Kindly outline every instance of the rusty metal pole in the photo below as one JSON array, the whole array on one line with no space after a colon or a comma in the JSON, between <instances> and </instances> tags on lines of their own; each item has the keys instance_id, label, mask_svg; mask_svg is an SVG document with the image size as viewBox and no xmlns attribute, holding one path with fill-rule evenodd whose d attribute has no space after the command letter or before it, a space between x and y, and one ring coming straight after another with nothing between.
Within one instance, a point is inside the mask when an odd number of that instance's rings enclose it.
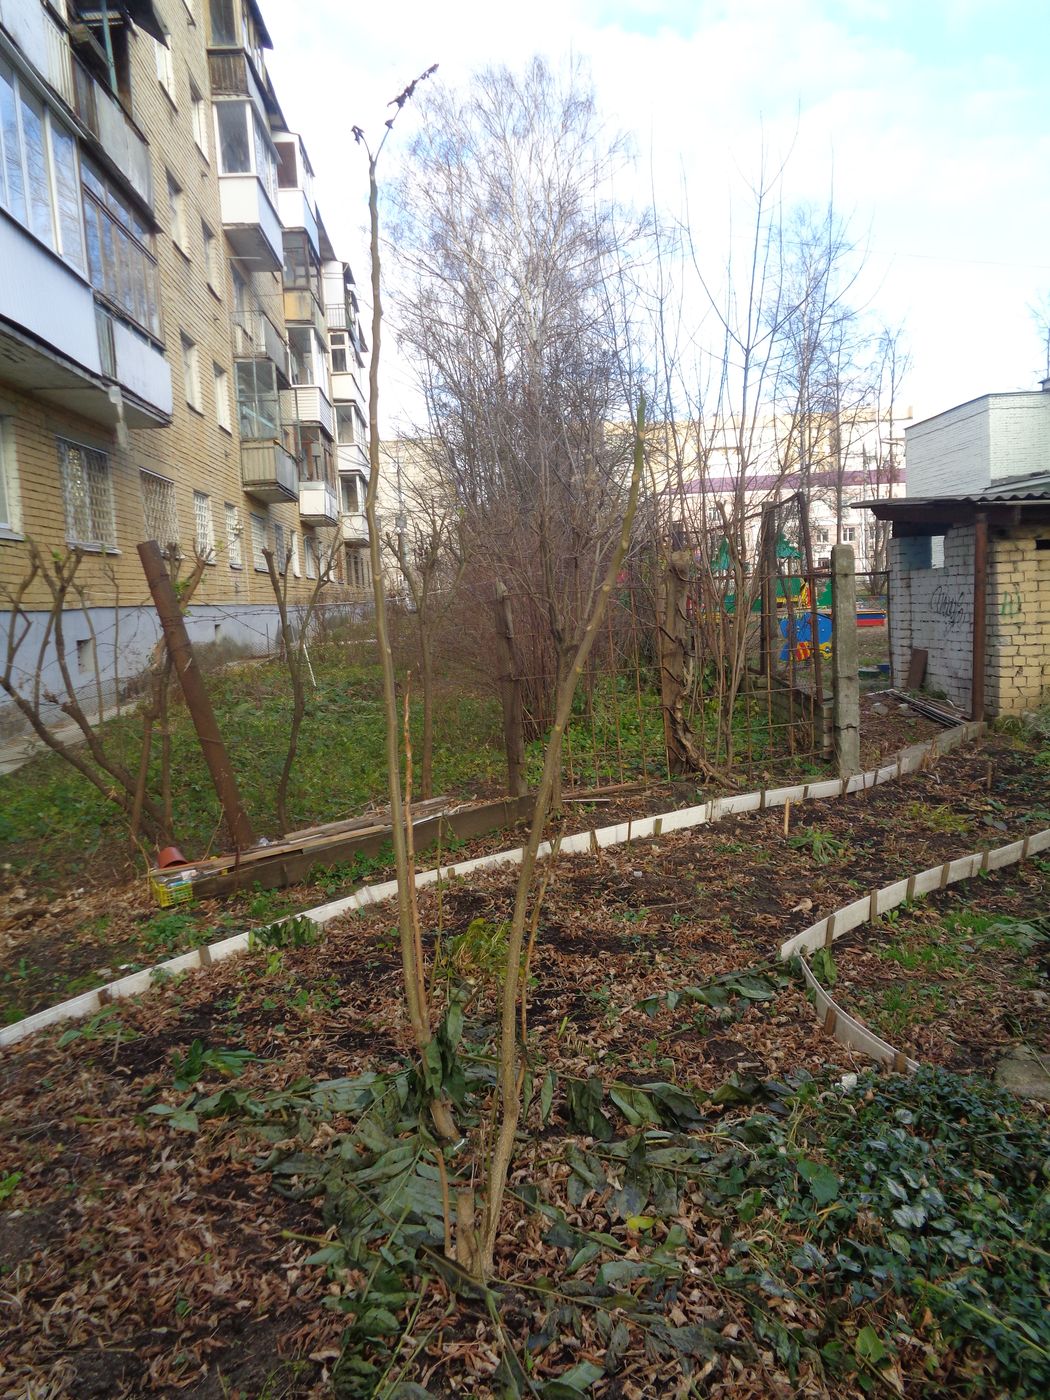
<instances>
[{"instance_id":1,"label":"rusty metal pole","mask_svg":"<svg viewBox=\"0 0 1050 1400\"><path fill-rule=\"evenodd\" d=\"M232 767L217 724L208 693L196 662L176 593L157 542L151 540L137 545L144 571L161 623L168 652L178 678L236 851L252 847L255 840L251 825L241 801Z\"/></svg>"},{"instance_id":2,"label":"rusty metal pole","mask_svg":"<svg viewBox=\"0 0 1050 1400\"><path fill-rule=\"evenodd\" d=\"M982 721L985 717L986 620L988 527L986 513L978 512L975 517L974 550L974 576L971 717L972 721Z\"/></svg>"}]
</instances>

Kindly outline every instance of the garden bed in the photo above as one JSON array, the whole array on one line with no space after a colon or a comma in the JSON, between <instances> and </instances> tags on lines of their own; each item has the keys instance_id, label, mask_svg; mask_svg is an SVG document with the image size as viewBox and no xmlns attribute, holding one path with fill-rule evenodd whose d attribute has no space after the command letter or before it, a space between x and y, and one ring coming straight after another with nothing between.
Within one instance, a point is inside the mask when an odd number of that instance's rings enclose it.
<instances>
[{"instance_id":1,"label":"garden bed","mask_svg":"<svg viewBox=\"0 0 1050 1400\"><path fill-rule=\"evenodd\" d=\"M387 1247L399 1269L354 1252L368 1238L344 1174L375 1085L403 1080L409 1040L399 993L399 955L390 906L329 923L322 940L271 944L7 1051L0 1065L7 1144L0 1223L8 1304L0 1363L19 1394L240 1396L396 1393L395 1382L424 1384L431 1395L859 1395L862 1383L907 1392L922 1387L1026 1394L1040 1386L1039 1347L1050 1346L1026 1291L1047 1243L1033 1214L1033 1254L1019 1252L996 1286L1009 1288L972 1304L1032 1328L1035 1352L1002 1332L960 1336L932 1293L916 1309L913 1276L873 1221L884 1203L859 1201L855 1144L874 1131L873 1114L896 1115L907 1198L913 1210L928 1210L908 1184L936 1124L952 1147L937 1169L946 1219L965 1209L967 1184L985 1172L1007 1206L1030 1211L1028 1178L986 1132L979 1161L952 1125L963 1112L1046 1157L1045 1134L1009 1105L957 1080L928 1078L911 1087L863 1080L845 1098L837 1076L857 1070L846 1051L821 1035L799 980L775 960L779 943L811 922L814 912L949 856L1046 824L1045 787L1031 753L1000 737L941 759L928 770L847 799L810 803L555 862L542 917L528 1012L534 1075L498 1256L492 1308L476 1291L454 1287L425 1231L436 1228L422 1205L410 1265L396 1236ZM467 1124L485 1099L500 932L515 876L503 869L420 897L429 948L440 939L439 980L462 988ZM941 920L1046 908L1047 863L1036 862L946 892L900 918L921 926L931 908ZM901 1275L856 1292L848 1239L866 1239ZM989 1024L961 1013L945 1025L975 1065ZM986 967L978 962L962 993L965 964L952 964L960 1006L975 1004ZM348 1076L394 1076L372 1083L372 1088L312 1088ZM920 1261L932 1284L944 1281L941 1258ZM1023 956L1017 982L1039 971Z\"/></svg>"}]
</instances>

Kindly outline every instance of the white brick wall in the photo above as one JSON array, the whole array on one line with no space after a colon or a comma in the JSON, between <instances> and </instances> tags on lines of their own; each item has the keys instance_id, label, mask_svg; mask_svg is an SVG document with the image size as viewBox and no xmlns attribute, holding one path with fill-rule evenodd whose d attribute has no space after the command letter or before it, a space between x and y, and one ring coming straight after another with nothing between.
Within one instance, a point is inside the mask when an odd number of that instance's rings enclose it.
<instances>
[{"instance_id":1,"label":"white brick wall","mask_svg":"<svg viewBox=\"0 0 1050 1400\"><path fill-rule=\"evenodd\" d=\"M1050 392L1035 391L983 396L906 429L907 495L913 497L968 494L1004 479L1050 470Z\"/></svg>"}]
</instances>

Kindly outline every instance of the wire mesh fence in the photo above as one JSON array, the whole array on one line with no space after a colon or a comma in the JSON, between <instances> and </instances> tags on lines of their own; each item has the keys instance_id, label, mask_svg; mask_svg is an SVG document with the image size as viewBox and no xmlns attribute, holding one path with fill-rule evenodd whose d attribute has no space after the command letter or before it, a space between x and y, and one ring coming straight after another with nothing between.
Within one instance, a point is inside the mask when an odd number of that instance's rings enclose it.
<instances>
[{"instance_id":1,"label":"wire mesh fence","mask_svg":"<svg viewBox=\"0 0 1050 1400\"><path fill-rule=\"evenodd\" d=\"M833 761L831 662L835 626L869 628L867 646L860 649L872 675L881 675L887 648L886 573L867 571L856 576L857 614L835 617L831 569L811 567L802 531L787 533L772 516L747 566L739 566L729 550L712 553L694 544L669 552L665 566L638 558L622 572L579 685L563 744L563 781L567 788L590 788L697 775L700 780L738 785L776 769L812 773L825 770ZM534 597L521 593L508 599L514 616L515 679L520 685L530 765L538 770L541 741L549 729L559 662L551 631Z\"/></svg>"}]
</instances>

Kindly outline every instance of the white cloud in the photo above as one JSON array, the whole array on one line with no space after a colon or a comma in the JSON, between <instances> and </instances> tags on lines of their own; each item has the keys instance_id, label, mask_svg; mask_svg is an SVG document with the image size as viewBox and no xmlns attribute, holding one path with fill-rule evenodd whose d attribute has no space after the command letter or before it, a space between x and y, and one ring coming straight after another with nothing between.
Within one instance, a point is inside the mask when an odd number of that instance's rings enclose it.
<instances>
[{"instance_id":1,"label":"white cloud","mask_svg":"<svg viewBox=\"0 0 1050 1400\"><path fill-rule=\"evenodd\" d=\"M638 152L638 198L648 198L650 158L659 197L674 205L684 174L694 215L713 231L724 226L730 189L754 169L762 143L775 154L792 150L786 185L791 197L823 201L833 180L837 205L850 215L854 237L872 247L864 287L874 311L904 324L915 364L908 389L919 413L932 412L987 390L1033 385L1040 355L1026 307L1050 282L1047 100L1032 60L1048 30L1041 8L1027 3L881 3L871 0L725 0L721 3L655 0L613 6L593 0L548 0L502 8L475 0L438 6L417 1L351 9L335 0L301 4L272 0L264 10L276 45L270 68L287 118L302 132L317 171L321 209L334 241L364 280L365 164L349 133L355 122L379 131L390 97L420 70L438 61L442 80L458 84L484 63L520 63L537 50L559 58L571 48L590 62L601 105L610 121L632 132ZM407 111L395 140L411 134Z\"/></svg>"}]
</instances>

